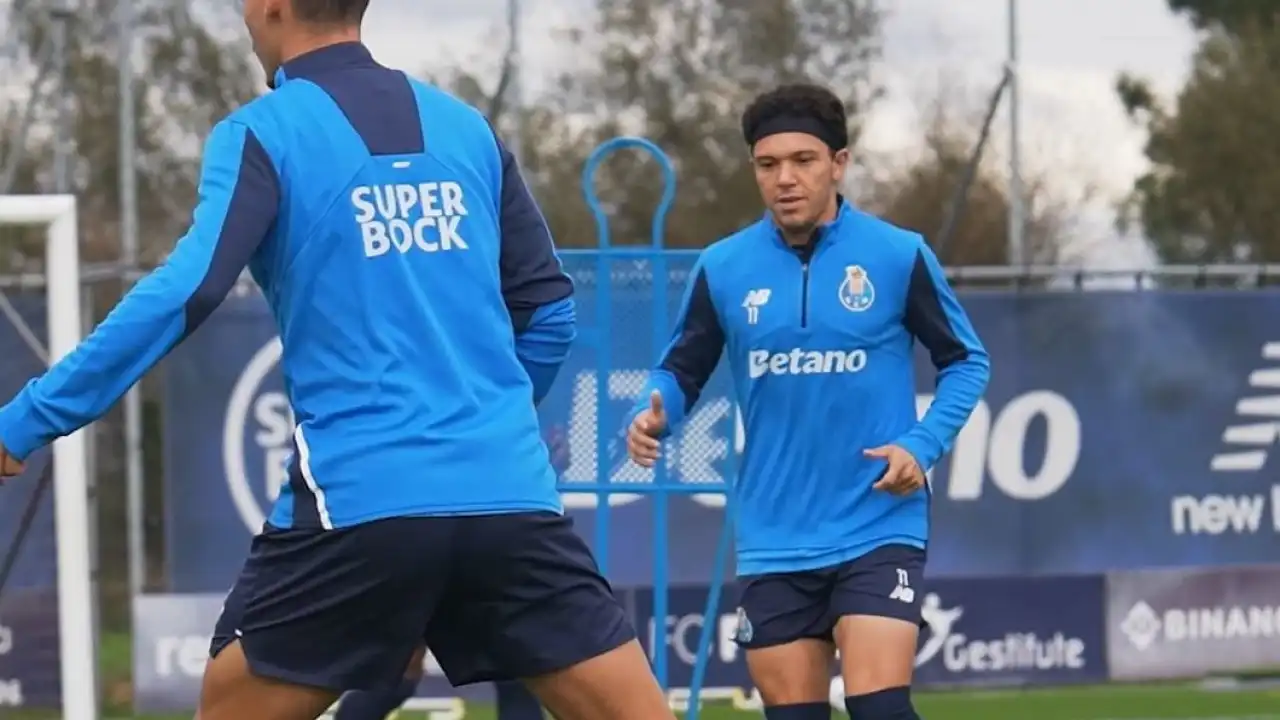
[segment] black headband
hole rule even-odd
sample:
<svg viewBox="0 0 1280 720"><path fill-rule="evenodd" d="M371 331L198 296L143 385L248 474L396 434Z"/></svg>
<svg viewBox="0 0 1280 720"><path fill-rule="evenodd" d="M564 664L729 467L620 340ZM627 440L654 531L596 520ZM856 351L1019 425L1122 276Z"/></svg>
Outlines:
<svg viewBox="0 0 1280 720"><path fill-rule="evenodd" d="M824 143L833 151L844 149L847 145L847 133L841 133L832 129L828 124L810 115L797 115L774 116L758 124L745 139L749 146L753 146L762 139L772 135L791 132L808 134L815 137Z"/></svg>

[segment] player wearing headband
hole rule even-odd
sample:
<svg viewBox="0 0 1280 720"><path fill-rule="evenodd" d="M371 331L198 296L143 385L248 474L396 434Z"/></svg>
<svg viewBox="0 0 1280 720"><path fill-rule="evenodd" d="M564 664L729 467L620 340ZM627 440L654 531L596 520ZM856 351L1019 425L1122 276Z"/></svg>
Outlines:
<svg viewBox="0 0 1280 720"><path fill-rule="evenodd" d="M796 84L759 96L743 114L742 126L767 214L755 223L705 249L692 275L671 342L649 379L628 431L628 451L636 462L649 467L657 460L661 441L689 412L723 354L727 359L745 429L745 446L735 487L737 569L742 582L738 636L770 720L826 720L832 651L839 649L848 711L853 720L916 720L909 692L917 642L931 495L924 475L949 447L981 397L989 377L988 357L923 237L855 209L838 191L849 162L847 119L840 100L823 88ZM912 353L917 340L927 349L938 372L936 398L921 420L917 413Z"/></svg>

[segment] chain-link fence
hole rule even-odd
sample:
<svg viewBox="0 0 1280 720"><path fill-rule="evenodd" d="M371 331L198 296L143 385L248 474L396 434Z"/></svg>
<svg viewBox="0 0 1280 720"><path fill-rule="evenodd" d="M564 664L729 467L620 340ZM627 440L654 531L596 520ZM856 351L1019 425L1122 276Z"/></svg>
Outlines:
<svg viewBox="0 0 1280 720"><path fill-rule="evenodd" d="M649 367L671 340L671 322L679 310L680 298L697 256L689 252L654 253L650 257L632 256L614 258L605 254L581 251L564 254L564 267L575 283L580 335L556 390L573 396L548 398L544 413L584 419L567 430L571 448L581 450L563 477L565 483L598 481L598 462L612 469L607 474L616 483L649 482L652 474L626 461L622 417L617 408L638 400ZM719 478L702 476L698 469L707 465L684 460L704 453L706 448L679 448L668 460L675 482L719 482ZM562 413L562 405L576 407L596 402L598 382L608 383L602 394L610 400L611 413L600 417L584 406L586 414L575 412ZM719 372L710 382L718 390L728 377ZM610 280L605 288L598 280L606 273Z"/></svg>

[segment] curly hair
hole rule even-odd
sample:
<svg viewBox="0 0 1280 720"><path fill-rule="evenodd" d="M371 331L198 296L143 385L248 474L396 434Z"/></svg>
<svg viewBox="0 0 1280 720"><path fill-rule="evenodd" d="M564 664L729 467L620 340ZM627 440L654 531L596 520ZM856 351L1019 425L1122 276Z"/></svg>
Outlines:
<svg viewBox="0 0 1280 720"><path fill-rule="evenodd" d="M757 96L743 112L741 122L743 137L748 145L752 145L766 135L789 131L809 131L820 138L835 151L846 148L849 142L848 121L844 105L836 95L826 88L811 84L789 84L781 86Z"/></svg>
<svg viewBox="0 0 1280 720"><path fill-rule="evenodd" d="M290 0L293 10L297 18L305 22L328 24L351 23L357 24L361 22L371 0Z"/></svg>

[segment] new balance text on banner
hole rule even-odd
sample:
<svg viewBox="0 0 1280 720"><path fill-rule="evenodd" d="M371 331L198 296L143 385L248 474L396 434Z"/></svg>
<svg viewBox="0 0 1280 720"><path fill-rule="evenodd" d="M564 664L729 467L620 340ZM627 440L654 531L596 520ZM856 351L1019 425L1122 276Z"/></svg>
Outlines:
<svg viewBox="0 0 1280 720"><path fill-rule="evenodd" d="M134 598L133 613L134 622L133 685L135 709L141 712L185 712L194 710L198 703L201 678L208 659L213 626L221 611L224 595L218 594L197 595L141 595ZM450 711L459 707L462 699L491 700L492 694L488 688L478 687L461 694L451 688L434 660L429 656L424 664L424 676L415 698L405 705L407 709L425 711ZM5 668L0 661L0 673ZM0 681L0 694L4 686Z"/></svg>
<svg viewBox="0 0 1280 720"><path fill-rule="evenodd" d="M1163 679L1280 668L1280 566L1265 566L1191 570L1161 570L1112 573L1107 579L1108 656L1114 679Z"/></svg>
<svg viewBox="0 0 1280 720"><path fill-rule="evenodd" d="M971 293L961 296L992 355L993 378L985 398L950 453L931 474L935 491L930 576L1102 573L1108 570L1268 561L1280 536L1280 453L1274 452L1280 409L1270 397L1280 385L1280 295L1265 292ZM167 458L169 553L174 590L216 591L229 585L284 473L290 417L277 368L273 325L260 299L229 300L167 363ZM542 411L545 432L563 444L564 482L595 482L601 475L620 485L651 482L653 474L626 461L621 423L660 347L652 331L655 312L673 313L692 261L672 253L658 303L645 260L616 261L605 309L596 288L595 259L576 254L565 259L577 283L581 337ZM717 373L682 430L667 444L667 482L698 483L732 480L741 435L726 373ZM676 583L707 583L722 516L722 496L696 495L670 498L671 578ZM610 497L612 543L607 569L618 586L647 585L652 565L651 499L633 494ZM568 494L565 499L585 536L591 539L596 495ZM921 356L918 373L921 408L930 402L933 370Z"/></svg>
<svg viewBox="0 0 1280 720"><path fill-rule="evenodd" d="M923 629L916 664L916 681L923 685L1035 685L1102 682L1108 677L1105 648L1104 583L1102 576L967 579L940 579L926 582L921 615L929 626Z"/></svg>

